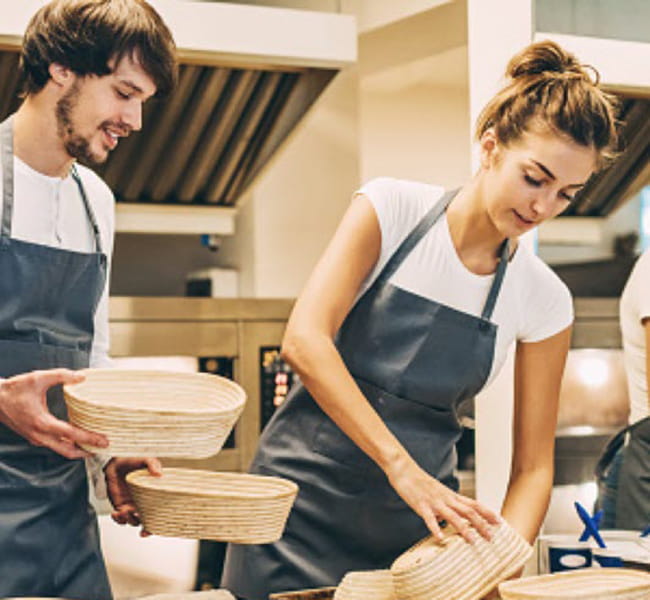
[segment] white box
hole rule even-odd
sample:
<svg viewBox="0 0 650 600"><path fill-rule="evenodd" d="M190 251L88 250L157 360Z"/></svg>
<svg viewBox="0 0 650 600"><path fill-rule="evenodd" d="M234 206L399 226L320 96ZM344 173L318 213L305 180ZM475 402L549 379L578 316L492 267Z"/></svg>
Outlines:
<svg viewBox="0 0 650 600"><path fill-rule="evenodd" d="M238 272L236 269L220 268L209 268L190 272L187 277L187 285L186 287L188 296L214 297L227 298L235 298L239 296L239 283Z"/></svg>

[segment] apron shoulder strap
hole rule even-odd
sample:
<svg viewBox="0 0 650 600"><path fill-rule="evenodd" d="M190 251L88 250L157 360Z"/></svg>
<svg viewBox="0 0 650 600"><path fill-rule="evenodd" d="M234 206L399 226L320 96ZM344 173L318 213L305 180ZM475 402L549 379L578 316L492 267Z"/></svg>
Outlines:
<svg viewBox="0 0 650 600"><path fill-rule="evenodd" d="M2 220L0 226L0 239L5 240L9 239L11 235L13 208L14 186L13 141L13 130L12 117L10 117L0 124L0 159L2 166L3 179L2 210Z"/></svg>
<svg viewBox="0 0 650 600"><path fill-rule="evenodd" d="M602 480L605 476L607 470L619 449L624 445L626 435L630 428L628 425L626 427L617 432L608 442L597 463L594 472L597 480Z"/></svg>
<svg viewBox="0 0 650 600"><path fill-rule="evenodd" d="M506 239L502 244L500 251L500 256L496 272L485 303L482 313L481 318L488 321L491 319L498 295L504 278L510 255L509 246L509 239Z"/></svg>
<svg viewBox="0 0 650 600"><path fill-rule="evenodd" d="M447 207L456 194L458 189L447 191L441 198L424 216L402 242L391 256L376 279L373 285L384 285L399 267L406 257L435 223Z"/></svg>
<svg viewBox="0 0 650 600"><path fill-rule="evenodd" d="M94 235L96 248L97 252L101 254L103 252L100 232L93 209L88 199L87 195L77 168L76 164L73 164L71 171L72 177L77 185L84 204L85 209L89 219Z"/></svg>

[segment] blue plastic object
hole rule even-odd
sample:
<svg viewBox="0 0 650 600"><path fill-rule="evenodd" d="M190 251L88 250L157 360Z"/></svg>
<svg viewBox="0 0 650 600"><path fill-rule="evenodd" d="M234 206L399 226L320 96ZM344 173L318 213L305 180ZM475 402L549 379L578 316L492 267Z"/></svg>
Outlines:
<svg viewBox="0 0 650 600"><path fill-rule="evenodd" d="M597 529L599 528L604 512L603 510L599 510L593 515L592 520ZM587 528L585 528L579 539L580 543L581 542L587 541L591 535Z"/></svg>
<svg viewBox="0 0 650 600"><path fill-rule="evenodd" d="M598 525L594 521L587 510L577 501L573 502L579 517L583 522L590 536L594 538L599 547L606 548L606 545L598 530Z"/></svg>

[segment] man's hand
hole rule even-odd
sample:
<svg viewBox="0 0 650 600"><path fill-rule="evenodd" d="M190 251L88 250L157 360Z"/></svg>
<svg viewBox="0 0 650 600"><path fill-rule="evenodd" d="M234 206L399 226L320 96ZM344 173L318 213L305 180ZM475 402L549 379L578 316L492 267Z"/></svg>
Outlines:
<svg viewBox="0 0 650 600"><path fill-rule="evenodd" d="M114 458L109 461L104 469L105 473L108 496L115 510L110 515L116 523L123 525L128 524L136 527L141 524L140 518L126 482L126 475L132 471L146 467L153 476L162 476L162 467L160 461L155 458ZM149 535L144 529L140 532L143 537Z"/></svg>
<svg viewBox="0 0 650 600"><path fill-rule="evenodd" d="M76 444L84 444L101 448L108 448L108 440L105 436L79 428L55 417L49 411L47 405L47 390L54 385L81 382L84 378L82 374L66 369L52 369L35 371L19 375L0 381L0 421L34 445L46 447L69 459L86 458L91 454L79 448Z"/></svg>

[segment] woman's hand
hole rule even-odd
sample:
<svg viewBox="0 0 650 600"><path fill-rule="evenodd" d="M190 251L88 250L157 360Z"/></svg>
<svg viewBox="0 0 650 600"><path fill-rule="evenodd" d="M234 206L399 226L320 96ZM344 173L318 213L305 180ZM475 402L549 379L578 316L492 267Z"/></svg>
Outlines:
<svg viewBox="0 0 650 600"><path fill-rule="evenodd" d="M498 524L500 520L496 514L476 501L456 493L428 474L408 455L403 455L388 466L385 471L390 483L403 500L423 519L437 541L442 541L443 537L439 522L443 520L454 527L457 532L467 541L472 543L475 538L474 530L487 539L491 538L489 526Z"/></svg>

